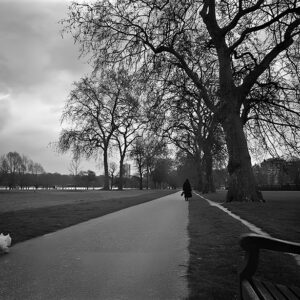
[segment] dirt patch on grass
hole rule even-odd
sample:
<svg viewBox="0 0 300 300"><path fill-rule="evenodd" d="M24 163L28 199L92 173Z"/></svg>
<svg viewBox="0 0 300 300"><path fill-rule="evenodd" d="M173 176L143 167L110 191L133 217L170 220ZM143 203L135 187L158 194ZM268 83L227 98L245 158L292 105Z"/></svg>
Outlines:
<svg viewBox="0 0 300 300"><path fill-rule="evenodd" d="M137 191L138 194L129 196L127 192L117 194L111 191L111 195L116 197L105 200L92 201L89 197L89 201L77 202L27 209L17 209L0 213L0 232L6 233L10 233L13 239L13 243L17 243L31 238L39 236L94 218L102 216L106 214L149 201L174 193L172 190L154 190L152 191ZM70 195L63 194L67 197L70 197ZM84 193L80 196L84 198ZM72 195L75 195L74 191Z"/></svg>

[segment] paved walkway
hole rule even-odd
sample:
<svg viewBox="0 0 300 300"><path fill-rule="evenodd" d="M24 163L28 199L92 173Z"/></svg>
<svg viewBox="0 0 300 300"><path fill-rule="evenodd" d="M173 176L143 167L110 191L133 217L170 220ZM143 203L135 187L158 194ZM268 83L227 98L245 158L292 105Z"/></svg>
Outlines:
<svg viewBox="0 0 300 300"><path fill-rule="evenodd" d="M179 192L168 196L95 219L34 239L12 246L10 254L0 257L0 299L44 299L81 299L182 299L188 296L186 277L186 269L188 262L188 238L187 233L188 207Z"/></svg>

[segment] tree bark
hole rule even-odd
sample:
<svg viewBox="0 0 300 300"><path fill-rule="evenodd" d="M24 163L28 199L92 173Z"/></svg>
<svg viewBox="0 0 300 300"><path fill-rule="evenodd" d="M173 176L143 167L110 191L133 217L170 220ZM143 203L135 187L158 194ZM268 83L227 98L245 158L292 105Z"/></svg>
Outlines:
<svg viewBox="0 0 300 300"><path fill-rule="evenodd" d="M139 189L142 190L143 188L143 178L142 169L143 168L139 167Z"/></svg>
<svg viewBox="0 0 300 300"><path fill-rule="evenodd" d="M113 188L114 180L114 176L112 173L111 178L111 191Z"/></svg>
<svg viewBox="0 0 300 300"><path fill-rule="evenodd" d="M202 167L202 163L201 159L197 158L195 160L196 165L197 179L196 188L199 192L202 191L203 187L203 176Z"/></svg>
<svg viewBox="0 0 300 300"><path fill-rule="evenodd" d="M146 188L148 191L149 187L149 170L147 166L146 177Z"/></svg>
<svg viewBox="0 0 300 300"><path fill-rule="evenodd" d="M118 188L119 190L123 190L123 171L124 157L121 156L119 168L120 168L119 171L119 184Z"/></svg>
<svg viewBox="0 0 300 300"><path fill-rule="evenodd" d="M252 201L259 201L263 200L261 193L257 189L254 174L252 169L251 160L245 135L243 129L243 123L238 113L231 110L232 111L227 111L227 114L222 123L225 134L226 141L229 157L228 168L229 176L229 183L226 201L228 202L235 201L247 202Z"/></svg>
<svg viewBox="0 0 300 300"><path fill-rule="evenodd" d="M203 194L211 192L213 193L216 191L215 188L213 177L213 159L211 151L211 147L210 149L206 149L204 150L205 152L203 158L204 172L203 187L202 192Z"/></svg>
<svg viewBox="0 0 300 300"><path fill-rule="evenodd" d="M105 190L109 190L109 177L108 160L108 155L107 150L106 148L103 152L104 169L104 185L103 189Z"/></svg>

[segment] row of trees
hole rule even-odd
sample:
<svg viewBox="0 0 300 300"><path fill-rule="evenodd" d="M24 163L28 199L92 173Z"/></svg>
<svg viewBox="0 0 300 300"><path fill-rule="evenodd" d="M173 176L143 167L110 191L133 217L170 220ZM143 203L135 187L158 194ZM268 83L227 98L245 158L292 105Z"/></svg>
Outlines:
<svg viewBox="0 0 300 300"><path fill-rule="evenodd" d="M46 173L41 164L35 162L25 155L21 155L17 152L10 152L0 157L0 185L10 189L17 188L26 189L34 187L37 188L72 187L72 188L83 187L87 188L92 187L103 187L105 180L105 176L96 176L95 172L90 170L86 171L82 171L80 167L81 162L79 157L75 157L71 162L69 168L70 174L66 175ZM183 179L177 171L178 167L178 163L168 157L168 152L165 145L153 138L145 139L139 136L134 142L130 150L130 157L136 162L137 168L137 175L131 176L127 173L125 178L121 178L125 174L125 170L123 170L121 177L115 162L110 162L109 167L109 175L110 187L117 186L122 186L139 188L176 187L180 186ZM124 179L127 181L125 186ZM178 162L183 164L186 162Z"/></svg>
<svg viewBox="0 0 300 300"><path fill-rule="evenodd" d="M294 158L289 159L279 158L271 158L266 160L265 160L259 165L254 165L254 172L258 182L259 182L260 186L266 186L272 188L279 187L291 188L293 187L299 189L300 187L300 159Z"/></svg>
<svg viewBox="0 0 300 300"><path fill-rule="evenodd" d="M60 189L71 188L76 190L78 188L103 188L104 182L104 175L97 176L93 170L84 171L80 170L80 165L78 160L70 162L70 175L64 175L57 173L46 173L41 165L32 161L24 155L20 155L16 152L10 152L1 157L0 172L0 186L10 189L18 188L23 189L41 188L46 189ZM122 185L127 188L173 188L180 187L186 176L189 175L193 183L196 183L192 169L194 168L184 160L178 162L166 157L158 157L160 150L153 154L152 147L145 148L146 143L141 143L142 141L138 140L138 145L135 151L139 151L138 157L139 167L139 173L132 175L127 174L122 180ZM120 185L120 175L117 171L117 163L111 162L109 166L110 189ZM136 153L131 155L134 156L138 154Z"/></svg>
<svg viewBox="0 0 300 300"><path fill-rule="evenodd" d="M87 189L93 187L102 187L103 183L103 176L96 176L93 171L89 171L85 172L81 172L75 177L72 175L64 175L57 173L43 173L33 174L29 173L21 174L16 174L14 178L14 184L12 185L10 181L10 175L4 173L0 173L0 186L10 190L14 189L18 189L27 190L34 188L35 189L61 189L70 188L75 189L78 187Z"/></svg>
<svg viewBox="0 0 300 300"><path fill-rule="evenodd" d="M120 158L119 174L120 180L120 188L122 188L123 170L124 160L128 149L135 139L135 134L141 126L140 119L140 106L138 102L138 93L136 89L131 89L132 86L136 86L135 79L124 70L120 70L118 73L112 70L105 70L84 78L74 84L74 88L71 92L64 109L62 117L62 122L66 121L71 123L72 127L62 131L59 139L58 146L59 150L63 152L67 151L71 148L75 160L82 155L90 157L99 153L99 149L103 153L104 173L105 174L104 189L109 189L109 152L113 146L118 149Z"/></svg>
<svg viewBox="0 0 300 300"><path fill-rule="evenodd" d="M8 152L8 153L0 157L0 186L3 186L9 189L19 188L24 189L32 188L33 187L37 189L38 187L48 188L72 186L88 187L95 186L101 186L102 182L101 177L97 179L95 172L89 170L87 171L79 171L75 176L74 172L70 175L62 175L58 173L50 174L52 173L46 173L42 165L36 162L24 155L22 155L17 152Z"/></svg>
<svg viewBox="0 0 300 300"><path fill-rule="evenodd" d="M169 106L162 107L163 100L155 109L155 102L161 99L155 84L149 92L146 86L150 79L145 80L145 74L136 72L132 75L128 74L128 70L122 69L118 71L103 69L97 73L93 73L90 78L86 77L75 83L65 106L61 121L72 125L68 128L62 130L58 144L58 149L63 152L70 150L73 152L73 160L71 165L72 173L77 176L80 156L90 157L99 154L99 149L102 153L104 165L104 189L110 189L110 177L114 178L116 171L115 162L109 162L110 153L116 150L119 154L118 181L119 190L123 188L124 163L126 156L135 162L139 178L139 188L143 189L143 178L146 177L146 187L149 186L150 175L153 176L153 170L157 162L162 159L166 159L170 156L168 144L173 144L183 157L192 159L197 167L197 177L196 188L205 192L215 190L212 174L213 161L224 161L226 154L222 137L222 132L216 127L215 132L219 132L217 139L207 128L207 118L202 119L203 108L201 108L193 96L184 106L181 98L173 97ZM183 82L182 90L179 95L184 95L185 87ZM211 148L205 155L205 149ZM153 72L150 76L157 76Z"/></svg>
<svg viewBox="0 0 300 300"><path fill-rule="evenodd" d="M88 187L95 186L101 186L102 183L101 178L97 178L95 172L89 170L87 171L79 171L75 176L74 172L70 175L62 175L58 173L50 174L52 173L46 173L42 165L29 158L25 155L21 155L17 152L10 152L0 157L0 186L3 186L9 189L19 188L24 189L43 187L41 188L48 188L72 186Z"/></svg>
<svg viewBox="0 0 300 300"><path fill-rule="evenodd" d="M299 64L300 6L299 1L261 0L249 0L155 1L130 0L114 1L104 0L86 4L74 2L70 7L69 15L63 23L66 31L70 32L81 47L82 53L89 55L94 66L94 74L76 83L67 103L63 118L72 122L74 127L63 132L60 138L60 148L64 151L71 148L75 152L90 155L98 148L102 148L106 178L108 178L107 152L113 139L120 146L120 163L129 146L126 141L131 131L130 143L142 136L141 127L154 130L154 134L166 139L184 152L195 164L199 173L197 186L205 191L214 189L211 175L213 164L228 155L229 190L227 196L227 201L260 201L262 196L258 192L251 163L250 150L257 145L267 151L289 151L296 154L299 150L300 106L299 99ZM129 131L124 130L130 121Z"/></svg>
<svg viewBox="0 0 300 300"><path fill-rule="evenodd" d="M21 155L17 152L10 152L0 157L0 184L8 187L11 189L17 186L23 187L28 186L35 186L37 183L37 176L45 172L41 164L35 162L26 156L25 155Z"/></svg>

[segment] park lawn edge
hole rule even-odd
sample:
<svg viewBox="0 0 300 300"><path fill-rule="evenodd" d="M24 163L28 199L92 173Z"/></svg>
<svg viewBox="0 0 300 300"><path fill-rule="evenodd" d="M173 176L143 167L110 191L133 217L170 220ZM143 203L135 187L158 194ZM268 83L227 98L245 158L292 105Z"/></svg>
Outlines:
<svg viewBox="0 0 300 300"><path fill-rule="evenodd" d="M239 239L242 234L251 232L248 228L219 209L215 207L210 206L205 200L194 194L193 198L189 201L189 218L188 231L190 240L189 245L190 256L187 276L188 280L190 294L188 299L213 299L215 300L238 299L238 274L244 264L244 253L239 246ZM260 259L260 263L257 275L258 278L263 278L270 281L289 285L300 286L299 277L299 266L296 265L294 258L289 255L268 251L261 254Z"/></svg>
<svg viewBox="0 0 300 300"><path fill-rule="evenodd" d="M173 190L156 190L152 192L140 195L121 198L87 202L58 205L31 209L24 209L0 213L0 233L10 234L12 238L12 244L14 244L33 238L57 231L58 230L95 218L124 209L160 198L177 192Z"/></svg>

